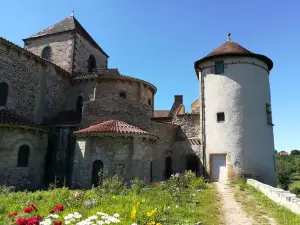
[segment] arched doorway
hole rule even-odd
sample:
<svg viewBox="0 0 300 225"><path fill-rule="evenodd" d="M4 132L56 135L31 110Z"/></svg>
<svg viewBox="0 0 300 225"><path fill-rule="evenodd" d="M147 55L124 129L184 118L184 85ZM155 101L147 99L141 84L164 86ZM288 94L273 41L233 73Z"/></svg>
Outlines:
<svg viewBox="0 0 300 225"><path fill-rule="evenodd" d="M100 160L96 160L95 162L94 160L92 171L92 184L94 187L98 187L100 185L101 181L99 177L99 172L103 172L103 162Z"/></svg>
<svg viewBox="0 0 300 225"><path fill-rule="evenodd" d="M165 179L169 179L171 177L172 173L172 161L171 157L167 157L165 160Z"/></svg>
<svg viewBox="0 0 300 225"><path fill-rule="evenodd" d="M189 170L193 172L197 175L199 175L199 159L197 155L188 155L186 158L186 167L185 165L186 170Z"/></svg>

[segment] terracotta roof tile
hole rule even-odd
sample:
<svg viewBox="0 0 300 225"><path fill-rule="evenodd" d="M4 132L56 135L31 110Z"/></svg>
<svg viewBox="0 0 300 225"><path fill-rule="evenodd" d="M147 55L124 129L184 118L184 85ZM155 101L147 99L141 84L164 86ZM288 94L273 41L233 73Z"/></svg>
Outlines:
<svg viewBox="0 0 300 225"><path fill-rule="evenodd" d="M140 128L133 126L123 121L115 120L110 120L99 124L91 126L87 128L74 132L76 134L81 134L100 133L109 133L128 134L145 135L149 135L157 137L157 136L153 134L140 129Z"/></svg>
<svg viewBox="0 0 300 225"><path fill-rule="evenodd" d="M246 54L253 53L248 50L235 42L231 41L228 41L226 42L214 50L214 51L207 55L208 56L213 56L226 54L239 53Z"/></svg>
<svg viewBox="0 0 300 225"><path fill-rule="evenodd" d="M70 111L63 111L58 114L58 115L51 119L44 122L45 125L62 125L79 124L81 121L81 115L73 110L68 110Z"/></svg>
<svg viewBox="0 0 300 225"><path fill-rule="evenodd" d="M273 64L272 60L265 56L264 55L256 54L248 50L237 43L232 41L227 41L205 57L195 62L195 69L199 68L198 67L198 64L204 62L204 61L212 59L219 56L244 56L256 58L261 60L267 64L269 72L272 69L273 65Z"/></svg>
<svg viewBox="0 0 300 225"><path fill-rule="evenodd" d="M40 126L31 121L24 117L17 114L14 110L10 109L0 109L0 124L10 125L21 126L33 127L36 128L41 129L44 131L48 132L47 128Z"/></svg>
<svg viewBox="0 0 300 225"><path fill-rule="evenodd" d="M1 109L0 112L0 123L3 124L21 125L31 126L36 124L34 124L34 123L24 117L17 114L14 110L8 109Z"/></svg>
<svg viewBox="0 0 300 225"><path fill-rule="evenodd" d="M169 114L169 110L154 110L154 117L168 117Z"/></svg>

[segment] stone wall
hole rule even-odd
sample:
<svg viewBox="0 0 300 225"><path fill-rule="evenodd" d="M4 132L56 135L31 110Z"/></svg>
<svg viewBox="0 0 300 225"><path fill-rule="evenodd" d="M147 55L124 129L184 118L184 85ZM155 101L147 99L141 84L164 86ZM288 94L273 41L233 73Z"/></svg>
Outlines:
<svg viewBox="0 0 300 225"><path fill-rule="evenodd" d="M103 98L99 100L89 101L84 102L83 110L82 127L87 127L91 125L95 125L108 120L119 120L124 121L130 124L138 127L147 131L150 129L150 122L152 114L152 110L151 106L128 100L129 99L124 99L120 97L116 97L114 98Z"/></svg>
<svg viewBox="0 0 300 225"><path fill-rule="evenodd" d="M151 127L150 132L155 134L160 138L154 143L153 147L153 151L152 155L153 161L152 163L153 167L153 180L164 180L165 172L165 160L168 156L172 157L172 146L176 136L177 131L179 128L178 126L171 124L167 124L155 122L151 122Z"/></svg>
<svg viewBox="0 0 300 225"><path fill-rule="evenodd" d="M26 52L22 49L0 41L0 82L6 82L9 86L9 91L8 95L7 108L15 110L19 114L38 124L42 122L45 118L52 118L67 107L67 99L69 99L70 87L70 83L65 73L61 71L51 64L46 62L43 63L30 53Z"/></svg>
<svg viewBox="0 0 300 225"><path fill-rule="evenodd" d="M74 36L72 32L64 32L66 33L61 33L53 35L40 37L35 39L26 40L24 44L24 48L31 52L40 57L42 56L42 52L45 47L50 46L51 48L51 62L52 62L71 73L72 71L72 62L73 52L74 40Z"/></svg>
<svg viewBox="0 0 300 225"><path fill-rule="evenodd" d="M200 115L198 114L185 114L181 115L178 115L175 117L173 122L181 127L182 132L178 132L179 138L194 137L200 137Z"/></svg>
<svg viewBox="0 0 300 225"><path fill-rule="evenodd" d="M106 68L107 64L107 59L108 57L98 49L96 48L89 42L83 37L79 34L77 32L76 37L75 45L74 60L74 64L73 71L77 73L84 72L88 72L88 61L89 57L91 54L95 57L97 68Z"/></svg>
<svg viewBox="0 0 300 225"><path fill-rule="evenodd" d="M84 188L90 188L92 185L92 179L93 163L97 160L101 160L103 164L103 171L106 177L117 175L128 181L138 177L141 179L145 176L149 177L150 173L150 169L151 151L152 147L150 142L145 138L137 136L99 136L101 137L78 138L75 149L75 153L73 169L73 176L72 181L73 185L78 185Z"/></svg>
<svg viewBox="0 0 300 225"><path fill-rule="evenodd" d="M190 168L194 167L193 170L195 173L196 171L198 175L203 175L203 157L200 141L195 141L184 140L180 141L175 141L172 146L172 153L173 163L174 161L173 169L175 173L177 172L181 173L188 169L191 170L193 169ZM192 162L190 161L194 162L196 161L197 166L189 165L188 164ZM194 171L194 169L198 170Z"/></svg>
<svg viewBox="0 0 300 225"><path fill-rule="evenodd" d="M43 186L44 178L45 164L44 166L47 145L48 135L44 133L33 131L21 129L12 129L1 127L0 132L0 184L5 184L20 187L23 185L30 189L34 189ZM23 145L27 145L30 147L30 151L29 162L28 167L17 167L18 153L19 147Z"/></svg>
<svg viewBox="0 0 300 225"><path fill-rule="evenodd" d="M290 191L285 191L281 189L277 188L271 186L252 179L247 179L247 183L263 193L268 197L277 203L286 207L292 211L298 214L300 214L300 199L296 197L296 195L289 192Z"/></svg>

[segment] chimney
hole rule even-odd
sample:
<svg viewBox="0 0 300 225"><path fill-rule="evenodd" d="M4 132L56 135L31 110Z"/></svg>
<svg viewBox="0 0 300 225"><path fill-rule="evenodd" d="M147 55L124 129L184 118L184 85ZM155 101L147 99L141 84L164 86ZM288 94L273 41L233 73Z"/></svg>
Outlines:
<svg viewBox="0 0 300 225"><path fill-rule="evenodd" d="M175 95L174 98L174 102L176 106L180 106L178 105L183 104L183 95Z"/></svg>

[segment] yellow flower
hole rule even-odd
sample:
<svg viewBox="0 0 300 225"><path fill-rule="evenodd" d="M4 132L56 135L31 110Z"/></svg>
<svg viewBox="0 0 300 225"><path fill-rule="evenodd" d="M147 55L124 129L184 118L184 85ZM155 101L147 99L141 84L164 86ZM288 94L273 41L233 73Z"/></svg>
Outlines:
<svg viewBox="0 0 300 225"><path fill-rule="evenodd" d="M149 217L153 216L156 211L156 209L154 209L149 212L147 212L147 216Z"/></svg>
<svg viewBox="0 0 300 225"><path fill-rule="evenodd" d="M111 197L114 199L117 197L114 195Z"/></svg>
<svg viewBox="0 0 300 225"><path fill-rule="evenodd" d="M148 223L148 225L155 225L155 222L153 220L152 222Z"/></svg>
<svg viewBox="0 0 300 225"><path fill-rule="evenodd" d="M134 206L131 212L130 218L133 219L134 219L136 215L136 210Z"/></svg>
<svg viewBox="0 0 300 225"><path fill-rule="evenodd" d="M156 225L163 225L161 223L157 223Z"/></svg>
<svg viewBox="0 0 300 225"><path fill-rule="evenodd" d="M144 203L145 201L145 199L142 199L141 202Z"/></svg>

